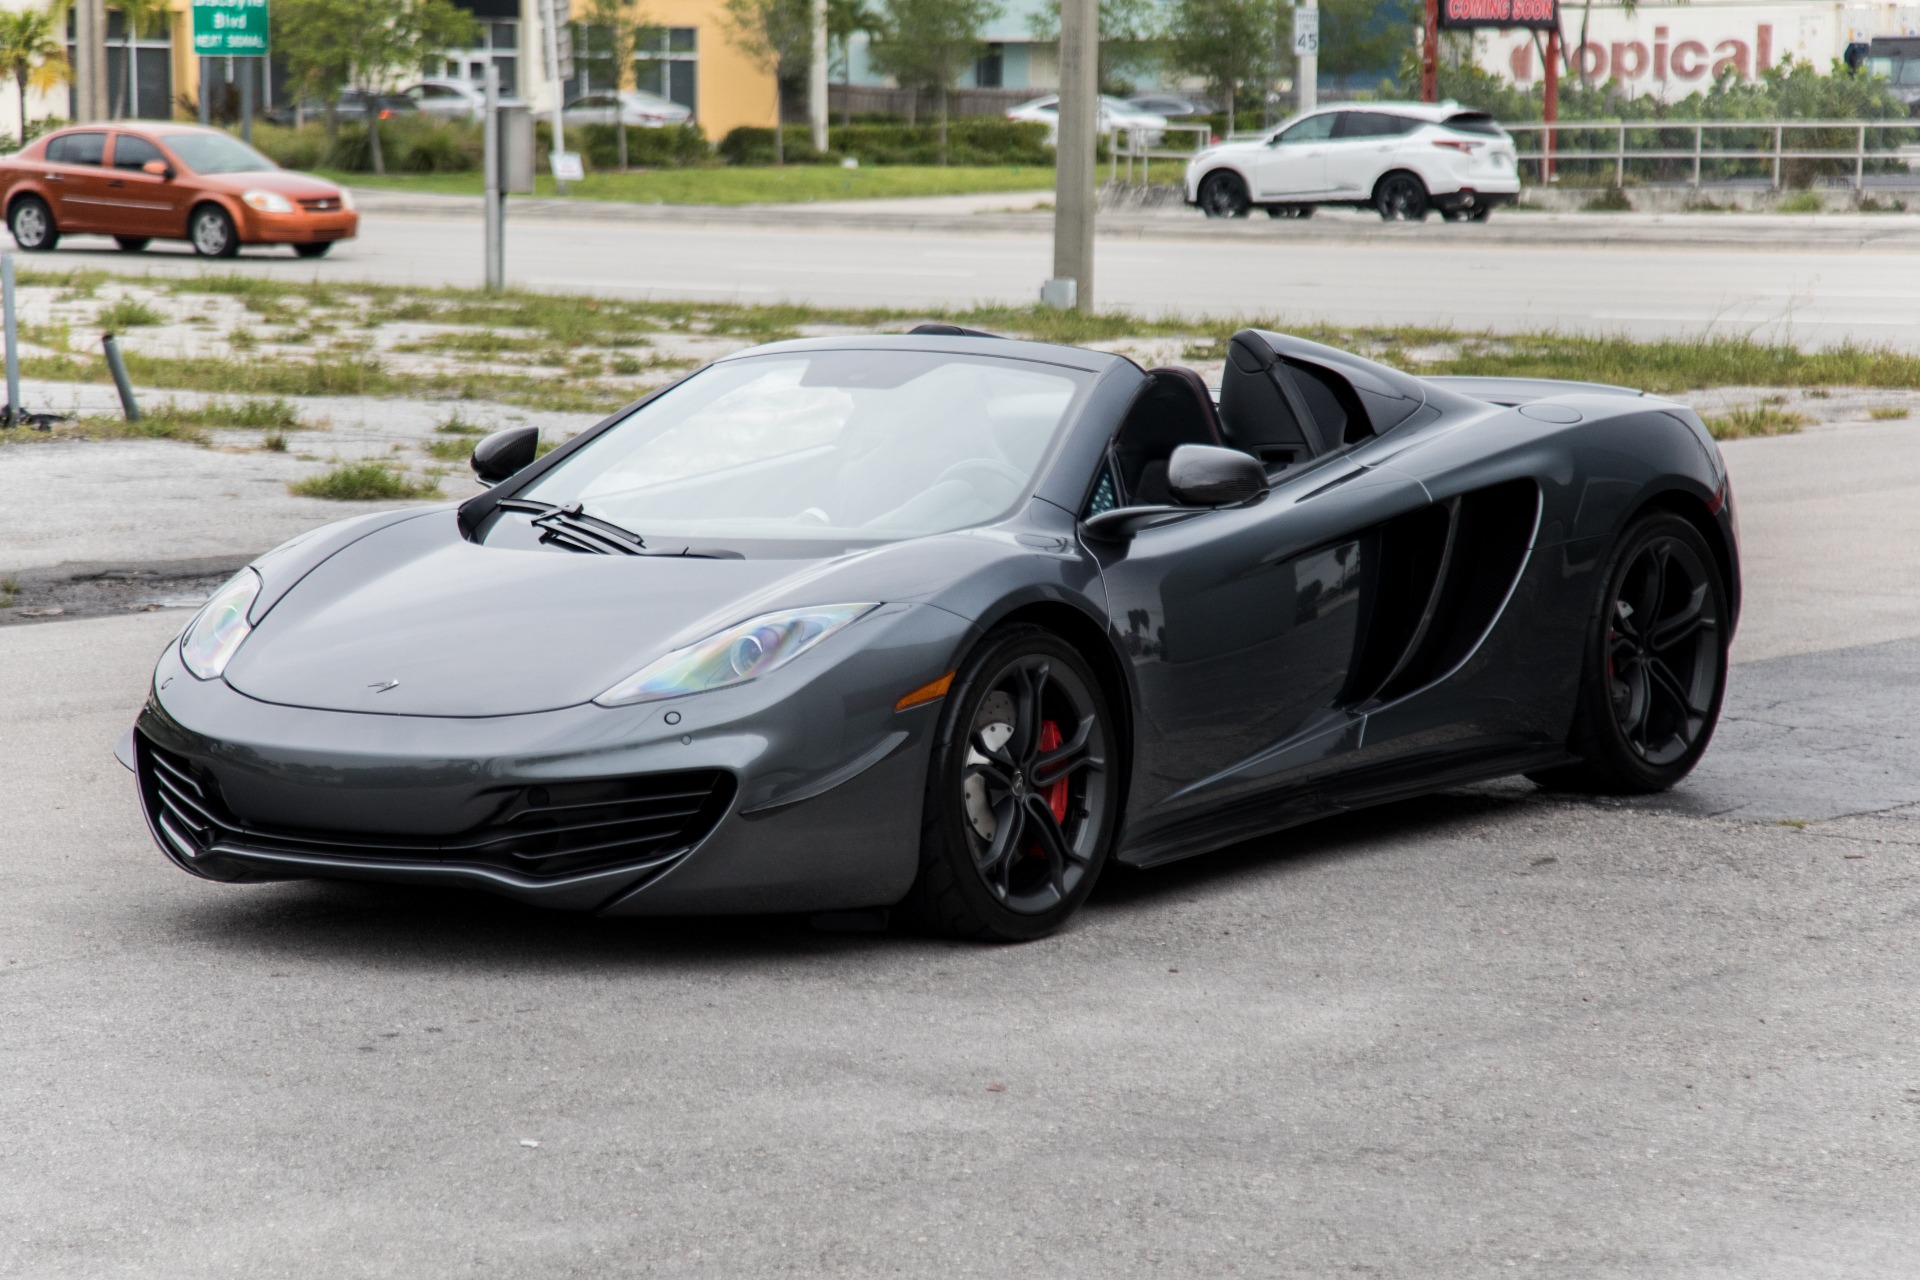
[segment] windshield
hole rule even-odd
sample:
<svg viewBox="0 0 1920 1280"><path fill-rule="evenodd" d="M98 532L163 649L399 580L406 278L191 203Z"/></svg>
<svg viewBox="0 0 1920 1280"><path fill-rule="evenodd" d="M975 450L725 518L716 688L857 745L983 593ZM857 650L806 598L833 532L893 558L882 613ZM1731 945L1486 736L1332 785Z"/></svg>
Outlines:
<svg viewBox="0 0 1920 1280"><path fill-rule="evenodd" d="M168 136L164 141L188 169L198 174L226 174L273 170L277 167L272 161L246 144L225 135L214 133L184 133Z"/></svg>
<svg viewBox="0 0 1920 1280"><path fill-rule="evenodd" d="M838 350L752 357L718 363L648 403L516 496L557 505L581 503L586 513L619 524L658 546L676 540L715 545L754 540L810 540L840 545L903 540L979 524L1005 515L1027 490L1077 395L1093 381L1089 373L1022 360L910 351Z"/></svg>

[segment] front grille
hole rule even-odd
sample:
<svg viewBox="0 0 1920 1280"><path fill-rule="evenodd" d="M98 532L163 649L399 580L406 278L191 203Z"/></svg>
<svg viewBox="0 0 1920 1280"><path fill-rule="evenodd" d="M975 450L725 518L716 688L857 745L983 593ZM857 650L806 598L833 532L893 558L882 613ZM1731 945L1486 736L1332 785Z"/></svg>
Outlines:
<svg viewBox="0 0 1920 1280"><path fill-rule="evenodd" d="M433 862L500 869L538 880L662 860L699 842L715 827L731 802L735 788L734 776L722 770L697 770L598 780L507 787L485 793L499 805L491 819L456 835L441 837L368 834L260 825L232 816L208 771L140 737L138 754L139 774L149 813L163 840L187 860L223 854L318 856L371 862Z"/></svg>
<svg viewBox="0 0 1920 1280"><path fill-rule="evenodd" d="M299 198L298 203L303 210L310 212L328 212L337 211L342 208L342 200L337 197L324 197L320 198Z"/></svg>

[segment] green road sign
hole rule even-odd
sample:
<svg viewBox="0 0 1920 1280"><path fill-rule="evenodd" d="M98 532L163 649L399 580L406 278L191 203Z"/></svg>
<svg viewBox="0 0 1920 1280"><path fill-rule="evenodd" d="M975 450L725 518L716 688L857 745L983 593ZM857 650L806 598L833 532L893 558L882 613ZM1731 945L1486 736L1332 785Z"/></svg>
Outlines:
<svg viewBox="0 0 1920 1280"><path fill-rule="evenodd" d="M265 56L269 53L267 0L195 0L192 6L193 22L193 52L199 56Z"/></svg>

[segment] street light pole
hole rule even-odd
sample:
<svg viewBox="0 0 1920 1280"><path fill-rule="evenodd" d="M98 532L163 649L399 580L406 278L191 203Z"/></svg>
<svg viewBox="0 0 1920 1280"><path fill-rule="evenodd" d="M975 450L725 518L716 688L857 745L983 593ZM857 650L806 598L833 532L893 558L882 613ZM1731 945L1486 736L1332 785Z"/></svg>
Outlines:
<svg viewBox="0 0 1920 1280"><path fill-rule="evenodd" d="M501 129L499 97L499 65L491 59L486 64L484 77L485 109L483 142L484 150L484 227L485 287L489 292L504 289L504 204L502 196Z"/></svg>
<svg viewBox="0 0 1920 1280"><path fill-rule="evenodd" d="M1298 111L1302 113L1313 111L1317 106L1317 55L1319 39L1319 12L1316 0L1305 0L1295 10L1296 91Z"/></svg>
<svg viewBox="0 0 1920 1280"><path fill-rule="evenodd" d="M564 89L560 71L559 40L559 25L570 17L570 9L565 0L545 0L544 8L545 46L547 67L552 103L550 167L554 174L557 192L564 195L566 190L565 180L561 176L557 159L564 151L563 121ZM617 127L624 127L624 121L616 120Z"/></svg>
<svg viewBox="0 0 1920 1280"><path fill-rule="evenodd" d="M1098 0L1061 0L1060 71L1056 143L1056 186L1052 302L1091 311L1094 302L1095 156L1098 133Z"/></svg>
<svg viewBox="0 0 1920 1280"><path fill-rule="evenodd" d="M827 0L812 0L812 45L809 72L809 114L811 129L811 146L816 153L826 151L828 144L828 64L829 56Z"/></svg>

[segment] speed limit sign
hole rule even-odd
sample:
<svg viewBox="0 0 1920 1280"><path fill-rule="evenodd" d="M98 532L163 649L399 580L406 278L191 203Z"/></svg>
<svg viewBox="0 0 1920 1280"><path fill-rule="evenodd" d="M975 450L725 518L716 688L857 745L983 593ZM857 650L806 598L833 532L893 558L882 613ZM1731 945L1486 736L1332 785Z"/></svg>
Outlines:
<svg viewBox="0 0 1920 1280"><path fill-rule="evenodd" d="M1320 11L1316 8L1296 8L1293 15L1293 38L1292 51L1297 56L1314 56L1318 53Z"/></svg>

